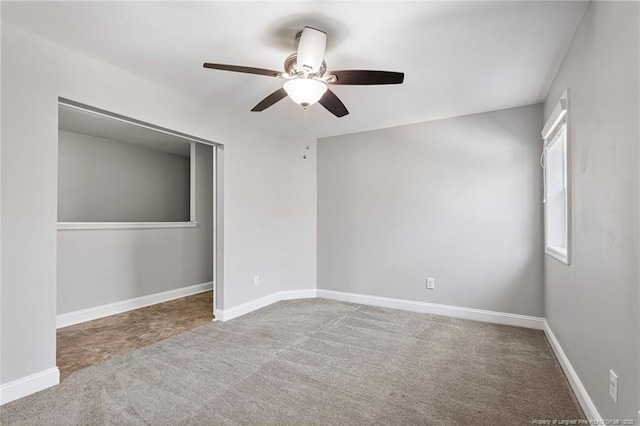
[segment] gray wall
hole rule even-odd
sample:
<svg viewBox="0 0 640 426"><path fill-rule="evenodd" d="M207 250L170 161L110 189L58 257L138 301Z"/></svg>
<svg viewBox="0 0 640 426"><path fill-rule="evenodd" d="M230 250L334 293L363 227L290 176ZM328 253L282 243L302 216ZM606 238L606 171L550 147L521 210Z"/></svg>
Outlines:
<svg viewBox="0 0 640 426"><path fill-rule="evenodd" d="M542 109L540 105L530 106L323 139L318 141L318 288L332 290L538 316L543 314L541 170L539 166ZM436 278L435 290L425 290L426 276Z"/></svg>
<svg viewBox="0 0 640 426"><path fill-rule="evenodd" d="M298 268L295 281L287 282L287 290L315 288L315 214L311 213L315 204L315 167L302 167L300 155L306 140L284 138L253 128L243 119L229 116L224 106L213 101L203 102L175 92L124 71L3 23L1 28L2 82L2 151L0 203L1 211L2 296L0 312L0 384L56 367L57 174L58 96L224 144L224 295L218 306L227 309L279 291L281 287L281 271L294 262ZM291 210L298 212L297 220L291 227L280 219ZM253 286L253 275L261 275L260 286ZM295 257L283 255L282 246L295 253ZM302 198L296 185L307 188ZM290 184L283 179L293 180L297 185Z"/></svg>
<svg viewBox="0 0 640 426"><path fill-rule="evenodd" d="M101 230L58 230L57 313L61 314L206 282L213 281L213 243L212 212L213 204L212 147L196 144L196 214L197 228Z"/></svg>
<svg viewBox="0 0 640 426"><path fill-rule="evenodd" d="M545 309L548 322L603 418L608 419L636 419L640 407L639 288L638 207L639 191L639 47L639 4L635 2L591 2L549 92L545 105L545 117L549 115L565 89L569 88L572 201L572 264L568 266L550 257L545 257ZM619 375L619 398L616 406L608 394L608 369L612 369Z"/></svg>
<svg viewBox="0 0 640 426"><path fill-rule="evenodd" d="M58 222L167 222L190 221L190 158L157 150L144 148L133 144L114 141L61 130L58 139Z"/></svg>

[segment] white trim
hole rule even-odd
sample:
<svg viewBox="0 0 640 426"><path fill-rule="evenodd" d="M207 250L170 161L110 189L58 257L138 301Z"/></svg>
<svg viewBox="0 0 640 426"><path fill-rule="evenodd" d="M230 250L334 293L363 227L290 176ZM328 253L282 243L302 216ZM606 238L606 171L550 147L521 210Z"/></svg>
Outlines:
<svg viewBox="0 0 640 426"><path fill-rule="evenodd" d="M217 312L216 319L224 322L241 316L262 308L277 302L280 300L279 293L273 293L273 294L248 302L229 309L218 309Z"/></svg>
<svg viewBox="0 0 640 426"><path fill-rule="evenodd" d="M569 112L569 88L563 92L560 99L551 113L541 133L543 138L543 152L541 162L543 169L544 236L545 242L545 253L550 256L570 266L571 260L572 245L571 216L571 184L572 180L571 175L571 163L570 159L571 147L571 130ZM560 131L564 125L563 157L564 189L564 215L565 235L564 235L566 246L563 250L549 245L549 205L547 202L547 151L551 149L559 140Z"/></svg>
<svg viewBox="0 0 640 426"><path fill-rule="evenodd" d="M149 229L172 228L189 228L198 227L198 222L194 221L187 222L57 222L57 230L86 230L109 229Z"/></svg>
<svg viewBox="0 0 640 426"><path fill-rule="evenodd" d="M212 307L214 320L216 316L218 290L218 261L217 259L218 255L217 222L217 206L218 204L217 199L218 195L217 186L217 146L212 146L212 183L213 187L212 206L212 220L213 242L213 272L212 272L214 284L213 301L213 305Z"/></svg>
<svg viewBox="0 0 640 426"><path fill-rule="evenodd" d="M568 256L566 250L564 252L555 248L551 246L547 246L545 249L545 253L550 256L566 264L569 264Z"/></svg>
<svg viewBox="0 0 640 426"><path fill-rule="evenodd" d="M227 321L257 310L282 300L313 298L317 297L353 303L363 304L438 315L521 327L542 330L544 318L523 315L482 310L477 309L397 299L317 289L309 289L307 290L285 291L275 293L229 309L217 311L217 318L222 321Z"/></svg>
<svg viewBox="0 0 640 426"><path fill-rule="evenodd" d="M104 110L67 99L59 97L58 102L59 105L90 113L100 116L118 121L123 122L177 137L211 146L219 146L221 144L194 136L189 135L184 133L158 126L145 122L118 114Z"/></svg>
<svg viewBox="0 0 640 426"><path fill-rule="evenodd" d="M562 119L566 116L568 107L568 90L565 90L562 95L559 101L555 106L550 115L541 133L543 139L549 138Z"/></svg>
<svg viewBox="0 0 640 426"><path fill-rule="evenodd" d="M306 289L308 290L286 291L278 292L237 306L232 308L223 310L219 309L217 311L216 319L223 321L228 321L241 316L262 308L282 300L287 300L311 298L315 298L317 293L315 289Z"/></svg>
<svg viewBox="0 0 640 426"><path fill-rule="evenodd" d="M191 141L190 146L190 205L190 222L196 223L196 159L196 143Z"/></svg>
<svg viewBox="0 0 640 426"><path fill-rule="evenodd" d="M0 385L0 406L48 388L60 384L60 375L58 367L54 367L25 377L20 378L10 382Z"/></svg>
<svg viewBox="0 0 640 426"><path fill-rule="evenodd" d="M317 292L317 297L353 303L383 307L436 315L514 326L542 330L544 319L540 317L529 316L517 314L507 313L470 308L416 301L358 294L318 289Z"/></svg>
<svg viewBox="0 0 640 426"><path fill-rule="evenodd" d="M279 300L293 300L298 299L317 298L317 289L306 289L304 290L299 290L283 291L279 292Z"/></svg>
<svg viewBox="0 0 640 426"><path fill-rule="evenodd" d="M595 405L588 394L578 375L572 366L569 360L551 329L545 318L544 323L544 331L549 343L555 354L565 374L574 393L588 420L596 421L592 424L604 424L600 415Z"/></svg>
<svg viewBox="0 0 640 426"><path fill-rule="evenodd" d="M93 320L164 302L212 290L213 286L213 282L207 282L177 289L135 298L90 308L72 312L57 315L56 320L56 327L61 328L84 322Z"/></svg>

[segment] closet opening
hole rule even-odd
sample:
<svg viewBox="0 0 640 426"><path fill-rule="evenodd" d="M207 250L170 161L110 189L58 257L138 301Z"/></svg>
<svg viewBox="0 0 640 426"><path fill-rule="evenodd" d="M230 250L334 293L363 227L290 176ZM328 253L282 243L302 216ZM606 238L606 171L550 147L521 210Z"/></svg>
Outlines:
<svg viewBox="0 0 640 426"><path fill-rule="evenodd" d="M57 247L57 363L63 380L75 371L133 351L214 320L217 295L218 259L221 255L216 230L218 226L218 198L221 194L217 177L222 158L221 147L216 143L61 98L58 107L58 222Z"/></svg>

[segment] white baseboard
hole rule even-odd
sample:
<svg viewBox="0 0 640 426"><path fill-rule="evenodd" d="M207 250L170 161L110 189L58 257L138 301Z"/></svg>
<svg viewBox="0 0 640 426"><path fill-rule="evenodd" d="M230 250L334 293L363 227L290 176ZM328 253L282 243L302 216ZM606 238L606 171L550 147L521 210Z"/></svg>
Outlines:
<svg viewBox="0 0 640 426"><path fill-rule="evenodd" d="M0 406L10 402L59 384L60 380L59 368L55 367L0 385Z"/></svg>
<svg viewBox="0 0 640 426"><path fill-rule="evenodd" d="M310 298L316 298L316 289L309 289L305 290L281 291L237 306L226 310L216 309L216 319L223 321L228 321L277 302L283 300L288 300Z"/></svg>
<svg viewBox="0 0 640 426"><path fill-rule="evenodd" d="M226 310L218 309L216 311L216 319L224 322L241 316L275 303L282 299L279 298L279 293L273 293L273 294L248 302Z"/></svg>
<svg viewBox="0 0 640 426"><path fill-rule="evenodd" d="M523 315L484 310L425 302L349 293L327 290L317 289L317 297L353 303L369 305L437 315L513 326L542 330L544 322L544 318Z"/></svg>
<svg viewBox="0 0 640 426"><path fill-rule="evenodd" d="M61 328L84 322L93 320L164 302L212 290L213 286L213 282L207 282L177 289L140 297L68 313L57 315L56 320L56 324L57 328Z"/></svg>
<svg viewBox="0 0 640 426"><path fill-rule="evenodd" d="M306 290L299 290L283 291L279 292L279 300L289 300L300 299L313 298L317 297L317 289L308 289Z"/></svg>
<svg viewBox="0 0 640 426"><path fill-rule="evenodd" d="M604 424L603 420L581 381L550 327L545 318L544 323L544 332L565 374L574 393L588 420L597 421L592 424Z"/></svg>
<svg viewBox="0 0 640 426"><path fill-rule="evenodd" d="M329 299L347 302L391 308L416 312L501 324L543 330L544 318L461 307L381 297L317 289L306 289L308 290L284 291L275 293L229 309L216 311L216 318L222 321L227 321L233 319L282 300L302 299L319 297Z"/></svg>

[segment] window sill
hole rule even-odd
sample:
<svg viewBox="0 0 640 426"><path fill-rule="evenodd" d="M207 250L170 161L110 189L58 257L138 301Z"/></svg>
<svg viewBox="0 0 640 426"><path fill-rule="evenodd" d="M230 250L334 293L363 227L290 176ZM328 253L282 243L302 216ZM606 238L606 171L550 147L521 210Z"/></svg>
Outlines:
<svg viewBox="0 0 640 426"><path fill-rule="evenodd" d="M128 229L149 229L172 228L192 228L198 226L198 222L57 222L57 230L85 230Z"/></svg>
<svg viewBox="0 0 640 426"><path fill-rule="evenodd" d="M568 265L570 264L567 251L565 250L558 249L553 247L546 247L545 249L545 253L550 256Z"/></svg>

